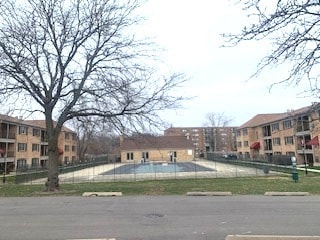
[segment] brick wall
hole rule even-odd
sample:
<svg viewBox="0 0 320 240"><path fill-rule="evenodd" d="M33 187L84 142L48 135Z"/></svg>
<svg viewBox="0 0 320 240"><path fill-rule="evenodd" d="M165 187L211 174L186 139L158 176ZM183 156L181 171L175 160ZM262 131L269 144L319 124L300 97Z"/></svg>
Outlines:
<svg viewBox="0 0 320 240"><path fill-rule="evenodd" d="M148 152L148 160L150 161L154 161L169 162L171 157L170 153L176 152L176 160L177 162L186 161L190 161L194 160L194 153L192 149L182 149L178 150L166 149L159 150L161 149L151 149L147 150L135 150L121 151L121 162L131 162L140 163L142 158L142 152ZM127 160L127 154L129 154L129 158L131 158L133 153L133 159L129 160Z"/></svg>

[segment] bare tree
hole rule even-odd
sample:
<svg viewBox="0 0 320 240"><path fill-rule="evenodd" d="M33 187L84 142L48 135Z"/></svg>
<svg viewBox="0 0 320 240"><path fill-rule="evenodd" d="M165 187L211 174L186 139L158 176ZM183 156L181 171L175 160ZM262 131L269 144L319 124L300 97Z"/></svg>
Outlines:
<svg viewBox="0 0 320 240"><path fill-rule="evenodd" d="M318 69L320 54L320 2L311 0L270 0L266 1L260 0L245 0L236 2L241 5L248 16L248 25L243 28L240 34L225 34L226 39L233 44L237 44L244 41L267 39L272 41L273 50L262 59L254 76L257 76L261 71L270 66L277 66L285 63L290 65L288 75L284 78L274 83L275 84L283 83L293 85L300 85L308 83L310 88L309 94L319 95L318 78L319 73Z"/></svg>
<svg viewBox="0 0 320 240"><path fill-rule="evenodd" d="M101 132L96 134L93 139L88 145L88 154L99 155L108 154L112 154L119 155L120 142L120 138L119 136L114 134L114 133Z"/></svg>
<svg viewBox="0 0 320 240"><path fill-rule="evenodd" d="M114 154L119 148L119 137L118 133L114 131L113 126L108 125L101 121L96 117L91 116L89 117L83 117L74 119L72 124L74 128L77 133L78 139L78 154L80 160L84 159L86 154L95 155L110 154Z"/></svg>
<svg viewBox="0 0 320 240"><path fill-rule="evenodd" d="M221 142L220 136L219 133L219 128L222 128L228 126L231 122L232 120L223 113L207 113L206 117L206 121L203 125L207 127L206 134L206 143L209 144L209 151L214 151L214 152L218 150L217 147Z"/></svg>
<svg viewBox="0 0 320 240"><path fill-rule="evenodd" d="M79 117L75 119L72 120L72 126L75 130L77 134L77 138L78 142L77 149L78 156L80 160L83 159L88 150L89 144L90 142L94 140L94 137L96 132L99 128L99 121L97 121L91 116L87 117Z"/></svg>
<svg viewBox="0 0 320 240"><path fill-rule="evenodd" d="M185 81L182 74L176 74L166 77L160 77L151 66L151 60L155 58L150 51L151 47L146 40L140 41L133 33L134 28L139 22L139 18L135 14L141 3L137 0L27 0L23 1L9 0L0 2L0 74L1 78L0 93L2 104L6 101L9 105L13 100L17 109L19 101L23 101L23 107L44 114L48 139L48 153L49 157L47 191L59 190L58 169L59 161L57 144L59 134L64 123L77 117L97 116L122 131L129 129L141 130L148 126L157 126L160 122L158 112L164 109L177 108L183 98L179 96L174 96L171 91Z"/></svg>
<svg viewBox="0 0 320 240"><path fill-rule="evenodd" d="M227 126L231 123L232 119L224 114L225 113L215 113L211 112L213 113L207 113L206 116L206 121L204 125L206 126L213 127L223 127Z"/></svg>

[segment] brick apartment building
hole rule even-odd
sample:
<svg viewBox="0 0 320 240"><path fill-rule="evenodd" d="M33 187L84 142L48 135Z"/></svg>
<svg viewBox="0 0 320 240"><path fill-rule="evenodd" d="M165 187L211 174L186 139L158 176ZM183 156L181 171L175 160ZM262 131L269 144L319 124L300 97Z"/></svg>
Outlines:
<svg viewBox="0 0 320 240"><path fill-rule="evenodd" d="M268 158L272 156L283 155L296 156L298 164L319 162L320 156L319 140L320 130L320 103L314 103L310 106L295 110L290 110L284 113L272 114L259 114L254 117L239 127L236 132L237 150L239 155L245 158Z"/></svg>
<svg viewBox="0 0 320 240"><path fill-rule="evenodd" d="M227 153L236 151L236 137L235 133L236 127L184 127L186 128L180 127L172 127L165 130L164 133L165 136L188 136L192 140L194 147L196 156L200 156L206 152L223 152Z"/></svg>
<svg viewBox="0 0 320 240"><path fill-rule="evenodd" d="M0 114L0 169L4 169L6 164L8 170L17 170L31 167L33 168L46 167L48 159L48 144L46 136L45 124L45 120L25 120ZM60 134L58 143L60 155L60 160L62 164L68 164L77 160L77 141L75 132L63 126L62 132Z"/></svg>

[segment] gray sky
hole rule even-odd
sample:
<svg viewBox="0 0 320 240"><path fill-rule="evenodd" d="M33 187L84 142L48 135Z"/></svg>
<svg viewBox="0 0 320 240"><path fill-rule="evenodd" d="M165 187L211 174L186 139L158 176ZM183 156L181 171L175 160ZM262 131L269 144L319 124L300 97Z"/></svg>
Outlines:
<svg viewBox="0 0 320 240"><path fill-rule="evenodd" d="M149 0L143 11L148 19L144 27L148 35L155 36L158 44L166 49L162 56L170 71L185 72L190 80L178 93L196 97L192 100L185 103L185 109L163 113L165 119L177 127L187 127L202 126L206 119L206 114L210 112L222 112L233 120L231 125L238 126L247 121L255 115L261 113L271 113L284 112L290 109L295 109L309 105L316 99L299 94L305 86L294 87L279 85L269 90L271 83L281 80L288 69L284 66L267 70L257 78L249 79L254 72L260 59L267 53L271 46L266 42L247 42L233 48L221 48L223 40L220 34L231 32L239 32L248 19L238 6L234 6L227 0L220 1L206 0Z"/></svg>

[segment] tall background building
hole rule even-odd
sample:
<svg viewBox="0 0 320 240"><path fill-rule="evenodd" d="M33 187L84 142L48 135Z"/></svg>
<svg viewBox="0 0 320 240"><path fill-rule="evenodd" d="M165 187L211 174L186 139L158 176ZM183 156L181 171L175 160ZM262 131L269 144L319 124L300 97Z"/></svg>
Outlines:
<svg viewBox="0 0 320 240"><path fill-rule="evenodd" d="M236 146L236 127L172 127L165 130L164 133L165 136L187 136L191 139L193 143L196 156L202 156L207 152L211 152L228 153L237 151Z"/></svg>

